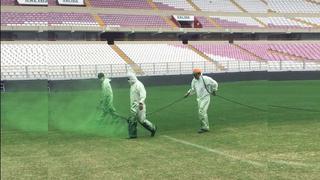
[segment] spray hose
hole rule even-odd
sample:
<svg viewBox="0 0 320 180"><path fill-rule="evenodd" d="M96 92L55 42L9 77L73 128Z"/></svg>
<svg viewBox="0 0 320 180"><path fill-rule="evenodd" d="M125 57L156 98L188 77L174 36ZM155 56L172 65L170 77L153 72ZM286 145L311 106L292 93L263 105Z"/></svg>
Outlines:
<svg viewBox="0 0 320 180"><path fill-rule="evenodd" d="M152 112L148 113L147 114L147 115L151 115L164 110L165 109L166 109L179 102L183 100L184 99L186 98L182 97L180 98L179 98L168 104ZM116 116L121 119L125 120L129 120L127 119L129 118L122 115L115 112L111 114L115 116Z"/></svg>
<svg viewBox="0 0 320 180"><path fill-rule="evenodd" d="M159 112L170 107L175 104L185 99L185 97L181 97L172 102L154 111L149 113L147 113L147 115L151 115L155 113Z"/></svg>
<svg viewBox="0 0 320 180"><path fill-rule="evenodd" d="M320 110L312 109L302 108L292 107L286 106L272 105L267 105L274 108L288 109L289 110L300 111L313 112L320 113Z"/></svg>
<svg viewBox="0 0 320 180"><path fill-rule="evenodd" d="M259 111L266 112L268 111L254 106L242 103L228 98L224 97L220 95L216 95L216 97L218 97L226 101L236 104L249 108L252 109Z"/></svg>
<svg viewBox="0 0 320 180"><path fill-rule="evenodd" d="M263 112L268 112L272 113L273 112L263 109L261 109L261 108L246 104L239 102L229 98L224 97L220 95L215 95L218 97L232 103L247 107L248 108ZM273 105L268 105L269 107L276 108L286 109L289 110L298 111L313 112L320 113L320 110L313 109L301 108L285 106Z"/></svg>
<svg viewBox="0 0 320 180"><path fill-rule="evenodd" d="M215 96L231 103L246 107L257 111L264 112L270 112L270 111L254 106L243 103L220 95L215 95ZM273 108L279 108L291 110L295 111L299 111L314 112L318 113L320 112L319 110L303 108L290 107L286 106L272 105L267 105ZM156 110L149 113L147 113L147 115L151 115L162 111L174 105L175 104L180 102L186 98L184 97L180 97L172 102ZM122 119L127 120L127 117L124 116L116 113L113 114L116 116L117 116Z"/></svg>

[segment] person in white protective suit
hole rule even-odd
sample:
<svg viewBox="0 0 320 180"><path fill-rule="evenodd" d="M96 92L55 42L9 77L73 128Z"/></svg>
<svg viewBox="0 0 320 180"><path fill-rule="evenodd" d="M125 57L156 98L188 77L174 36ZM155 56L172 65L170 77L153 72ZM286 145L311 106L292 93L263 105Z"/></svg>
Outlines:
<svg viewBox="0 0 320 180"><path fill-rule="evenodd" d="M155 134L157 129L156 126L146 119L146 107L145 103L146 95L146 91L144 85L139 81L134 73L129 73L128 76L128 81L130 85L130 116L128 119L128 125L129 137L130 139L135 138L137 138L137 122L138 122L146 129L151 132L151 136L152 138Z"/></svg>
<svg viewBox="0 0 320 180"><path fill-rule="evenodd" d="M194 78L192 81L191 85L191 89L185 94L185 97L195 94L197 95L198 109L199 118L200 122L200 128L197 133L201 133L208 132L210 128L209 125L208 117L207 112L210 102L210 94L214 95L215 96L218 89L218 83L210 77L202 75L202 70L199 68L194 68L193 70L193 74Z"/></svg>
<svg viewBox="0 0 320 180"><path fill-rule="evenodd" d="M101 88L102 90L100 103L100 107L102 111L100 117L99 122L102 123L104 122L108 115L109 115L113 116L116 110L115 109L113 103L113 92L110 83L111 80L104 75L103 73L99 73L98 76L98 78L101 82Z"/></svg>

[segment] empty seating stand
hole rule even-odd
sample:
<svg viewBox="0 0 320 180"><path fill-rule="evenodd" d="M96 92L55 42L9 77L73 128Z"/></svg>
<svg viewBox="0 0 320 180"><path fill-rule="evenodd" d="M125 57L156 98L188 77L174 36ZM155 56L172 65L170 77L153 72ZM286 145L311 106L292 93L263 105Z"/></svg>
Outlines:
<svg viewBox="0 0 320 180"><path fill-rule="evenodd" d="M269 10L280 13L320 13L320 5L315 3L310 2L306 0L243 0L191 0L194 5L198 8L203 11L222 12L242 12L244 11L254 13L267 13ZM152 9L154 6L150 4L155 4L158 9L163 10L184 10L193 11L196 9L186 0L90 0L89 2L90 6L97 8L109 8L132 9ZM16 0L1 0L1 6L17 6ZM48 0L48 6L56 6L58 5L56 0ZM318 0L312 0L315 2Z"/></svg>
<svg viewBox="0 0 320 180"><path fill-rule="evenodd" d="M267 0L268 6L271 10L281 13L320 13L320 5L315 4L310 2L308 2L305 0Z"/></svg>
<svg viewBox="0 0 320 180"><path fill-rule="evenodd" d="M97 23L92 15L88 13L50 13L47 15L51 18L48 18L49 25L54 26L90 26L99 27L99 24Z"/></svg>
<svg viewBox="0 0 320 180"><path fill-rule="evenodd" d="M27 13L9 12L1 12L1 25L10 26L48 26L48 18L47 13Z"/></svg>
<svg viewBox="0 0 320 180"><path fill-rule="evenodd" d="M1 79L72 79L95 78L98 72L103 72L110 76L123 76L128 71L128 66L112 49L109 45L103 43L91 44L80 43L78 44L1 44Z"/></svg>
<svg viewBox="0 0 320 180"><path fill-rule="evenodd" d="M138 9L151 9L151 7L148 3L147 0L91 0L90 2L91 6L95 7L104 8L121 8Z"/></svg>
<svg viewBox="0 0 320 180"><path fill-rule="evenodd" d="M16 4L16 0L1 0L1 6L15 5Z"/></svg>
<svg viewBox="0 0 320 180"><path fill-rule="evenodd" d="M153 1L156 5L158 9L165 10L183 10L194 11L194 8L185 0L154 0Z"/></svg>
<svg viewBox="0 0 320 180"><path fill-rule="evenodd" d="M243 51L235 46L230 44L225 43L223 44L197 44L193 45L194 47L203 52L214 60L218 62L222 65L229 71L260 71L267 70L267 65L265 62L259 61L257 57L253 55Z"/></svg>
<svg viewBox="0 0 320 180"><path fill-rule="evenodd" d="M116 44L133 62L139 66L146 75L189 74L192 67L200 67L204 69L206 73L226 71L230 72L249 71L286 71L295 70L299 71L310 70L320 70L320 43L312 42L308 42L272 43L274 42L249 43L243 42L236 44L231 44L220 42L213 43L191 42L192 46L186 45L176 42L165 42L151 43L147 42L135 43L124 42ZM1 45L1 80L26 79L79 79L96 78L97 72L102 72L111 77L118 77L125 76L131 68L110 46L105 43L97 43L80 42L72 43L68 42L50 43L22 43L24 42L12 43L6 42ZM223 66L224 69L217 68L217 63ZM209 59L200 54L205 54Z"/></svg>
<svg viewBox="0 0 320 180"><path fill-rule="evenodd" d="M170 44L163 43L159 44L151 44L118 44L119 48L124 52L136 63L141 66L142 70L148 75L178 74L188 74L192 68L197 66L207 70L205 72L212 72L216 71L215 65L209 62L205 59L188 48L184 45Z"/></svg>
<svg viewBox="0 0 320 180"><path fill-rule="evenodd" d="M98 27L99 25L95 20L91 14L87 13L27 13L7 12L1 12L1 25L4 26L91 26Z"/></svg>
<svg viewBox="0 0 320 180"><path fill-rule="evenodd" d="M268 27L273 28L279 28L290 29L288 28L295 29L308 29L312 28L312 26L296 21L283 17L259 17L256 19L258 19L264 23L268 25Z"/></svg>
<svg viewBox="0 0 320 180"><path fill-rule="evenodd" d="M237 3L248 12L255 13L267 13L268 8L269 7L260 0L235 0L236 4Z"/></svg>
<svg viewBox="0 0 320 180"><path fill-rule="evenodd" d="M296 18L310 23L314 24L318 26L320 26L320 17L298 17Z"/></svg>
<svg viewBox="0 0 320 180"><path fill-rule="evenodd" d="M202 11L206 11L223 12L243 12L237 8L234 4L232 4L230 0L193 0L193 1Z"/></svg>
<svg viewBox="0 0 320 180"><path fill-rule="evenodd" d="M263 28L264 26L257 22L257 21L250 17L244 17L226 16L211 16L211 18L215 20L221 27L230 28Z"/></svg>
<svg viewBox="0 0 320 180"><path fill-rule="evenodd" d="M170 26L166 23L164 19L163 20L160 16L150 15L133 15L113 14L99 14L99 15L106 25L106 26L115 27L131 27L150 28L170 28Z"/></svg>

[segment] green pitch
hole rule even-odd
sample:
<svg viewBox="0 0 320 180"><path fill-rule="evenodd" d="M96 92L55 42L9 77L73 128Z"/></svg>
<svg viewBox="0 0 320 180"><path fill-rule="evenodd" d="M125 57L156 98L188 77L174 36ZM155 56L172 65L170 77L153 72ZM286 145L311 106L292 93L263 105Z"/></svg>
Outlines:
<svg viewBox="0 0 320 180"><path fill-rule="evenodd" d="M158 125L159 129L155 138L149 138L149 133L142 128L138 129L139 138L135 140L127 140L127 127L125 121L109 118L103 125L98 125L95 121L99 116L99 111L96 107L99 101L100 90L81 91L41 92L7 92L1 94L1 179L136 179L269 179L318 179L320 175L320 113L267 107L270 104L320 110L320 81L249 81L247 82L220 83L218 94L248 104L269 110L269 112L260 112L227 102L218 98L213 98L208 112L211 128L209 133L199 135L196 132L199 126L195 97L188 98L161 112L153 114L147 118ZM147 87L147 112L151 112L181 97L190 86L175 86ZM114 101L117 111L123 115L128 115L129 110L129 88L114 88Z"/></svg>

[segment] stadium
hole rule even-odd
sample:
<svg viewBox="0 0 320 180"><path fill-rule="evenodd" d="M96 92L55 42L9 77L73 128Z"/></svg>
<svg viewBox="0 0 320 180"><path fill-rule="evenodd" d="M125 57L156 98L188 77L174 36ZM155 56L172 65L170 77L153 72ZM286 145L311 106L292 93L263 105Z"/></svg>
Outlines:
<svg viewBox="0 0 320 180"><path fill-rule="evenodd" d="M1 0L1 179L131 179L299 179L318 180L320 175L320 0ZM148 127L139 120L137 137L129 139L133 97L132 88L138 82L142 84L138 88L140 97L145 87L146 98L139 102L137 117L143 119L142 110L153 125L151 136ZM202 85L209 99L207 113L211 130L197 132L203 116L198 94L188 97L193 88L194 81ZM106 111L101 107L106 78L112 90L108 91L114 107L100 122L101 113ZM219 85L213 92L208 90L204 77L215 80ZM202 79L197 80L197 73Z"/></svg>

